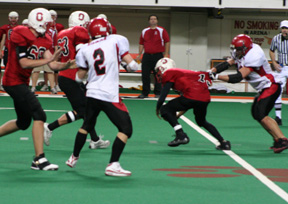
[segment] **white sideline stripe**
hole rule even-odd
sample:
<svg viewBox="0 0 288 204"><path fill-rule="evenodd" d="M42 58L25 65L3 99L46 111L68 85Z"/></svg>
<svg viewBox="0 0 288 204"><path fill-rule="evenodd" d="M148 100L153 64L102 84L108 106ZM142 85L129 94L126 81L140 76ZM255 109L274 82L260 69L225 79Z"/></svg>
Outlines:
<svg viewBox="0 0 288 204"><path fill-rule="evenodd" d="M280 197L287 202L288 202L288 195L286 191L285 191L269 179L259 171L252 166L236 154L233 151L229 150L223 150L223 152L227 154L229 156L235 161L247 170L252 174L260 181L264 184ZM198 126L186 117L184 116L179 117L190 126L194 129L201 134L210 141L216 145L220 144L219 143L216 139L209 134L203 130Z"/></svg>

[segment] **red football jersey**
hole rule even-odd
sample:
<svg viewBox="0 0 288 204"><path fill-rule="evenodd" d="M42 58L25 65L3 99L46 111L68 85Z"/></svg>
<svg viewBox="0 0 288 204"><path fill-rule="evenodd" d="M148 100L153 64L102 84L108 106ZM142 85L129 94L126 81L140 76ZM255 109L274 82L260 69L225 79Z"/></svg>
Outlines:
<svg viewBox="0 0 288 204"><path fill-rule="evenodd" d="M209 102L210 100L210 93L208 89L208 86L212 84L211 80L209 76L208 72L195 71L182 69L178 68L172 68L165 71L162 77L162 84L164 85L168 82L174 82L173 89L178 91L182 93L184 97L194 100L202 101L205 102Z"/></svg>
<svg viewBox="0 0 288 204"><path fill-rule="evenodd" d="M84 44L89 42L90 38L87 30L83 27L79 26L75 26L75 27L70 28L60 31L57 38L58 40L58 45L64 49L61 54L61 62L66 62L70 59L75 59L76 53L76 46L79 44ZM62 76L75 80L75 75L78 70L79 69L66 69L68 70L60 71L59 76Z"/></svg>
<svg viewBox="0 0 288 204"><path fill-rule="evenodd" d="M55 48L57 45L57 30L55 26L49 24L47 25L46 34L47 34L51 37L52 41L52 49L49 51L53 54L54 53L55 49Z"/></svg>
<svg viewBox="0 0 288 204"><path fill-rule="evenodd" d="M4 25L0 28L3 32L3 34L6 34L5 45L6 48L8 48L8 45L10 40L12 29L18 26L17 24L13 26L14 25L8 24L6 25ZM1 38L2 40L2 37Z"/></svg>
<svg viewBox="0 0 288 204"><path fill-rule="evenodd" d="M64 29L64 26L62 24L58 23L57 22L55 26L56 26L57 33L58 33Z"/></svg>
<svg viewBox="0 0 288 204"><path fill-rule="evenodd" d="M33 68L29 69L23 69L19 63L18 56L15 49L19 46L27 46L27 58L32 59L39 59L43 58L44 51L51 49L52 45L52 41L50 37L46 34L47 35L41 37L37 37L32 33L28 27L24 26L16 26L13 30L10 41L8 51L8 56L9 60L3 77L3 86L12 86L16 85L25 84L29 85L29 79L31 75Z"/></svg>

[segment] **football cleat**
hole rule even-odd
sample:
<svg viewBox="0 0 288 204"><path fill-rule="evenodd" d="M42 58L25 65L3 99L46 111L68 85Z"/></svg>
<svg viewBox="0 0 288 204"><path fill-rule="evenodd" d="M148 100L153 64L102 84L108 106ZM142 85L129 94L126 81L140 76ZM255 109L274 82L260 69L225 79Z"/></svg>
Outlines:
<svg viewBox="0 0 288 204"><path fill-rule="evenodd" d="M44 123L44 142L46 146L49 146L50 144L50 139L52 136L52 131L50 131L50 129L48 127L49 124L48 123Z"/></svg>
<svg viewBox="0 0 288 204"><path fill-rule="evenodd" d="M231 145L230 141L223 140L220 144L220 145L215 148L218 150L231 150Z"/></svg>
<svg viewBox="0 0 288 204"><path fill-rule="evenodd" d="M186 133L182 133L175 136L177 137L172 141L168 143L168 146L173 147L175 147L183 144L187 144L191 141L190 140Z"/></svg>
<svg viewBox="0 0 288 204"><path fill-rule="evenodd" d="M286 149L288 149L288 139L286 138L282 138L278 140L276 146L275 144L273 150L274 152L275 153L280 153Z"/></svg>
<svg viewBox="0 0 288 204"><path fill-rule="evenodd" d="M69 167L74 168L76 165L79 158L79 157L80 156L76 157L72 154L68 160L67 159L66 163Z"/></svg>
<svg viewBox="0 0 288 204"><path fill-rule="evenodd" d="M110 141L108 140L102 140L103 136L99 136L99 140L95 142L91 140L89 146L90 149L98 149L98 148L102 149L106 148L110 145Z"/></svg>
<svg viewBox="0 0 288 204"><path fill-rule="evenodd" d="M121 167L119 162L113 162L111 163L106 167L105 171L105 175L110 176L115 176L122 177L131 176L131 172L127 170L125 170Z"/></svg>
<svg viewBox="0 0 288 204"><path fill-rule="evenodd" d="M44 153L40 155L39 156L34 158L32 162L31 169L36 170L41 170L45 171L54 170L58 170L59 166L55 164L51 164L45 157Z"/></svg>

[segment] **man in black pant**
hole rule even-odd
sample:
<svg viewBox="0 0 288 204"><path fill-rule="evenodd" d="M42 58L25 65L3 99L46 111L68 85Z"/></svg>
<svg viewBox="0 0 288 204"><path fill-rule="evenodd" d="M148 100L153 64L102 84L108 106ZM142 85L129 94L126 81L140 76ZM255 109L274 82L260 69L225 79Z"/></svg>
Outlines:
<svg viewBox="0 0 288 204"><path fill-rule="evenodd" d="M136 59L136 61L141 61L141 55L144 49L142 61L142 79L143 87L142 94L137 97L140 98L146 98L150 92L150 74L152 70L154 77L154 79L156 74L154 68L158 60L164 57L168 57L169 54L170 42L169 36L166 30L162 27L158 26L158 17L155 15L150 15L148 19L150 26L142 30L139 42L139 54ZM155 97L159 97L161 90L161 85L155 78L155 84L154 91Z"/></svg>

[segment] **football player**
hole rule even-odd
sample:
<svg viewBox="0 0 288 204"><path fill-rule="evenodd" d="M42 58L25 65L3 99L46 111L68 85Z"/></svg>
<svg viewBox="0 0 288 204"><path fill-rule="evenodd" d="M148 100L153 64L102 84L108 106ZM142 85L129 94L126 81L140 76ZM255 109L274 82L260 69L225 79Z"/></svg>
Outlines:
<svg viewBox="0 0 288 204"><path fill-rule="evenodd" d="M173 147L189 143L189 138L182 128L178 121L178 118L190 109L193 109L196 121L199 126L203 127L213 135L221 144L215 148L221 150L230 150L231 146L230 142L223 139L223 138L215 127L210 123L206 119L207 108L210 101L210 93L207 87L212 84L208 73L177 68L174 61L169 58L162 58L157 63L155 67L156 75L158 83L162 83L163 87L156 107L156 114L160 119L163 118L173 127L177 137L172 141L168 143L168 146ZM163 104L171 88L181 93L181 96L170 101L164 105Z"/></svg>
<svg viewBox="0 0 288 204"><path fill-rule="evenodd" d="M50 51L52 44L51 38L46 33L46 26L51 20L51 16L47 9L42 8L38 8L30 11L28 18L28 27L22 26L18 26L14 28L11 36L8 50L10 59L8 61L7 67L3 79L3 86L6 92L13 98L17 119L8 121L0 127L0 137L14 132L20 130L26 130L30 125L33 118L33 123L32 134L35 152L35 157L32 162L31 168L35 170L57 170L59 165L52 164L51 165L44 155L43 146L43 141L44 123L46 120L46 115L35 95L29 90L29 80L33 67L48 64L52 70L59 70L76 67L72 60L65 63L57 62L59 56L61 51L60 49L52 55Z"/></svg>
<svg viewBox="0 0 288 204"><path fill-rule="evenodd" d="M8 15L9 24L4 25L0 28L2 31L2 35L0 47L0 59L3 59L4 66L6 67L8 59L8 46L12 30L14 27L18 26L18 24L19 14L15 11L11 11ZM0 71L0 90L3 90L3 87L1 86L1 82L2 74ZM2 53L3 47L4 49L4 53ZM5 49L4 47L5 45Z"/></svg>
<svg viewBox="0 0 288 204"><path fill-rule="evenodd" d="M59 84L61 89L66 95L74 111L70 111L63 115L57 120L49 124L47 123L44 124L45 131L44 134L44 141L46 145L50 145L50 139L52 135L52 131L60 126L74 121L84 117L86 102L85 92L83 88L84 87L83 83L79 83L75 81L76 73L79 69L67 69L59 73ZM58 45L64 48L61 54L60 62L66 62L71 59L75 59L76 53L80 48L84 44L90 42L90 37L87 28L90 18L86 12L82 11L76 11L70 14L68 22L69 28L61 31L58 35ZM110 143L108 140L105 141L98 137L94 128L90 132L91 139L89 147L92 149L101 148L107 148Z"/></svg>
<svg viewBox="0 0 288 204"><path fill-rule="evenodd" d="M240 34L233 38L230 46L232 58L214 67L210 70L210 77L214 80L218 79L230 83L238 83L244 79L259 93L255 98L252 107L252 117L259 122L262 126L274 139L274 144L271 148L275 153L279 153L288 148L288 140L283 134L275 120L268 116L275 103L276 100L281 92L281 80L277 73L273 72L272 71L264 52L260 46L252 42L252 39L248 35ZM238 69L236 74L224 75L219 75L217 74L227 69L233 64L237 64Z"/></svg>
<svg viewBox="0 0 288 204"><path fill-rule="evenodd" d="M132 172L125 170L120 166L119 159L129 138L132 136L132 123L127 109L125 105L121 100L119 96L119 65L122 59L128 64L127 69L130 71L134 71L138 70L138 65L133 59L129 53L129 43L126 37L119 35L109 35L110 29L109 23L106 19L100 18L94 18L90 23L88 30L93 40L89 43L84 45L78 52L76 56L76 61L79 69L76 75L76 80L79 81L88 73L88 80L86 96L87 98L86 113L82 127L79 130L76 136L74 150L71 156L66 162L67 165L74 168L78 160L80 152L84 145L89 131L95 127L97 118L100 112L104 111L113 124L118 128L118 132L112 147L112 152L109 164L105 170L105 174L109 176L130 176Z"/></svg>

